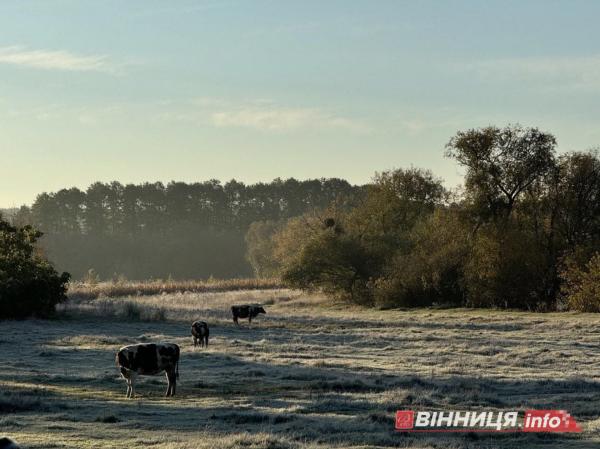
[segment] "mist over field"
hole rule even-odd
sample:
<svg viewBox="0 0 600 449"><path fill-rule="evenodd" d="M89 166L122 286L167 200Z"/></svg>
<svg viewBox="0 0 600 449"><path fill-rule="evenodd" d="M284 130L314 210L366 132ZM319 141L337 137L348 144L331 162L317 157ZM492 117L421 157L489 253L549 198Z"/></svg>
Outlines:
<svg viewBox="0 0 600 449"><path fill-rule="evenodd" d="M32 224L46 233L40 243L59 270L70 272L74 279L83 279L91 269L102 279L125 278L138 280L170 277L176 279L249 277L255 273L246 258L245 236L252 222L261 221L280 222L307 212L326 208L333 203L346 208L359 201L363 189L340 179L326 179L303 181L278 179L272 182L249 185L232 180L224 185L215 180L201 183L146 183L139 185L123 185L117 182L107 184L95 183L84 191L74 188L67 188L54 192L40 194L30 208L26 206L12 213L13 221Z"/></svg>

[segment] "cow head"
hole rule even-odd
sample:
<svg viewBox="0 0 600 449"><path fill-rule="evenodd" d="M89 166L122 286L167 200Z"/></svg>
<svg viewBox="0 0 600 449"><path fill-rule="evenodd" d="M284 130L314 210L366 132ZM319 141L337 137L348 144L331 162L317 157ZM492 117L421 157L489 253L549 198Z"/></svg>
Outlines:
<svg viewBox="0 0 600 449"><path fill-rule="evenodd" d="M122 348L117 352L116 357L116 362L117 366L127 368L129 367L129 361L126 353L126 349Z"/></svg>
<svg viewBox="0 0 600 449"><path fill-rule="evenodd" d="M261 306L256 306L255 310L256 310L257 314L258 313L266 314L266 313L265 309Z"/></svg>

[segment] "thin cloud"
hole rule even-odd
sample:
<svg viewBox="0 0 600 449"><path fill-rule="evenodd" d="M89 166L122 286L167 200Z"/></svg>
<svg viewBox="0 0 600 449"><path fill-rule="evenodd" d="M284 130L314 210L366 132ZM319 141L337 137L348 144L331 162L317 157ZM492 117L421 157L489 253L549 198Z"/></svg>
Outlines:
<svg viewBox="0 0 600 449"><path fill-rule="evenodd" d="M311 109L271 108L241 108L243 109L214 112L211 116L213 124L219 127L243 127L271 131L275 131L295 129L308 126L316 122L320 116L318 111Z"/></svg>
<svg viewBox="0 0 600 449"><path fill-rule="evenodd" d="M367 133L373 131L369 125L359 120L339 115L320 107L297 107L281 105L269 99L259 98L234 102L228 99L211 97L198 97L185 102L169 101L161 101L157 105L162 110L153 117L159 121L186 123L221 128L243 128L266 132L285 132L303 129L343 129L350 132L359 133Z"/></svg>
<svg viewBox="0 0 600 449"><path fill-rule="evenodd" d="M317 108L300 108L284 107L266 103L221 109L210 114L212 125L219 127L232 127L249 128L264 131L290 131L308 128L336 128L359 132L368 132L368 127L361 123L349 118L340 116Z"/></svg>
<svg viewBox="0 0 600 449"><path fill-rule="evenodd" d="M115 69L110 64L107 56L103 55L79 55L63 50L33 50L18 46L10 46L8 47L0 47L0 64L5 64L39 69L52 70L82 72L99 72L114 73Z"/></svg>
<svg viewBox="0 0 600 449"><path fill-rule="evenodd" d="M473 72L486 79L501 80L519 80L536 83L540 89L548 88L600 90L600 55L592 55L590 56L568 57L518 58L508 58L474 62L457 66L458 69Z"/></svg>

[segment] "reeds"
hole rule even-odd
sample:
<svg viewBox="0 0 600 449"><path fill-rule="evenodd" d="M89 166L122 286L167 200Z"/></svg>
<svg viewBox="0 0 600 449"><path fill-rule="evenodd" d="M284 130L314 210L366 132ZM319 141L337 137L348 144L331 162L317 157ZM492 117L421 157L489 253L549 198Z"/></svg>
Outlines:
<svg viewBox="0 0 600 449"><path fill-rule="evenodd" d="M94 299L101 297L119 297L156 295L165 293L188 292L192 293L211 292L220 292L242 290L259 290L283 288L280 279L271 278L267 279L246 278L221 280L212 278L207 280L158 280L136 281L119 281L91 283L79 282L70 283L68 294L69 298L76 301L82 301Z"/></svg>

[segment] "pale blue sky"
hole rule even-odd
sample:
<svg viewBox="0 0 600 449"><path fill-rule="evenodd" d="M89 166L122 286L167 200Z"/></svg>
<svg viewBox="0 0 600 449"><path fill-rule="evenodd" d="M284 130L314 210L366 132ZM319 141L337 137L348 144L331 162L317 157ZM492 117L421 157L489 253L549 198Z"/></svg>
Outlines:
<svg viewBox="0 0 600 449"><path fill-rule="evenodd" d="M355 183L366 183L376 171L413 165L432 169L452 186L460 182L460 173L454 162L443 158L443 146L458 129L519 122L555 133L561 151L586 149L600 144L600 1L457 1L336 1L228 0L166 1L2 0L0 8L0 208L32 202L37 193L74 185L85 189L93 180L130 182L182 180L237 179L248 182L268 181L276 177L341 177Z"/></svg>

